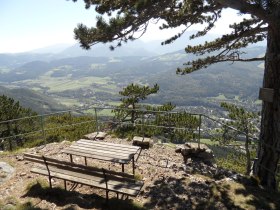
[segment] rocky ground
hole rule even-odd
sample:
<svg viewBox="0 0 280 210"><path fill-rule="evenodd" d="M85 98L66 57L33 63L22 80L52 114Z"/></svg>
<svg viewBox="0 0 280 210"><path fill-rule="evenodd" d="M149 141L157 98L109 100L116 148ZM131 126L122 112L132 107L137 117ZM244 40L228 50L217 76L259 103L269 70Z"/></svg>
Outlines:
<svg viewBox="0 0 280 210"><path fill-rule="evenodd" d="M47 187L47 178L42 176L30 173L30 169L33 164L24 160L21 152L9 154L3 153L0 157L0 209L16 209L21 204L27 209L133 209L267 209L258 206L258 197L255 196L251 203L241 198L245 196L245 186L239 182L244 177L226 170L218 169L213 165L207 165L199 161L190 161L185 164L181 154L175 153L175 149L173 145L165 144L154 144L152 148L143 150L140 155L136 164L136 176L144 181L145 184L140 194L135 198L130 198L124 201L115 199L115 194L110 194L109 206L104 206L105 191L85 186L76 186L69 183L67 188L72 190L66 192L63 189L63 182L59 180L52 180L53 184L56 188L51 190ZM69 157L60 152L63 148L68 147L71 143L67 141L59 143L53 143L40 147L24 150L27 152L38 152L47 156L69 161ZM120 171L121 165L107 162L102 162L95 160L89 160L88 164L100 167L106 167ZM108 135L103 141L125 144L130 144L132 143L124 139L113 138ZM240 198L236 200L235 195L231 195L231 188L238 188ZM83 163L83 159L79 157L75 157L73 162ZM126 172L131 172L131 165L125 167ZM265 207L271 207L268 203ZM12 168L7 165L8 163Z"/></svg>

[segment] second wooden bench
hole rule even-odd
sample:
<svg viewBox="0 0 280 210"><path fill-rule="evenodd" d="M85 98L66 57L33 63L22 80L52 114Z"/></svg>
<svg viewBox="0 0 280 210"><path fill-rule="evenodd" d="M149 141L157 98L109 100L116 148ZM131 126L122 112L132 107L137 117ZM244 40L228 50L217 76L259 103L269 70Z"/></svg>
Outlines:
<svg viewBox="0 0 280 210"><path fill-rule="evenodd" d="M94 187L106 190L106 203L109 197L108 192L116 192L118 197L119 193L128 196L132 196L134 197L138 195L143 185L143 181L137 181L134 177L134 175L121 172L117 172L110 170L102 169L95 167L86 166L72 163L51 158L40 155L25 153L23 158L28 161L38 163L38 164L31 168L31 172L43 175L48 176L50 188L52 188L51 178L55 178L64 180L64 185L66 190L66 181L77 183Z"/></svg>

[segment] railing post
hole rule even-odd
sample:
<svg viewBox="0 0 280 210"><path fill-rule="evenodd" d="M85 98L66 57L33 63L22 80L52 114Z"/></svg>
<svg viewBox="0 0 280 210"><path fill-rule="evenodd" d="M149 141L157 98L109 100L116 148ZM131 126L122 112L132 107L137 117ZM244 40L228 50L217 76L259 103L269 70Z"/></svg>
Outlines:
<svg viewBox="0 0 280 210"><path fill-rule="evenodd" d="M99 132L99 127L98 123L97 112L96 108L94 108L95 114L96 127L96 131Z"/></svg>
<svg viewBox="0 0 280 210"><path fill-rule="evenodd" d="M44 125L44 117L42 114L40 117L41 124L41 128L44 141L45 146L47 142L46 141L46 137Z"/></svg>
<svg viewBox="0 0 280 210"><path fill-rule="evenodd" d="M12 139L11 132L12 134L10 122L9 120L7 123L7 129L8 133L7 131L8 135L9 143L9 148L11 152L13 149L12 143Z"/></svg>
<svg viewBox="0 0 280 210"><path fill-rule="evenodd" d="M200 144L201 132L201 126L202 120L201 119L202 115L200 113L199 115L199 126L198 139L198 148L200 148Z"/></svg>
<svg viewBox="0 0 280 210"><path fill-rule="evenodd" d="M144 141L144 111L140 111L142 112L142 117L141 122L142 120L141 125L141 129L142 137L143 137L142 141Z"/></svg>

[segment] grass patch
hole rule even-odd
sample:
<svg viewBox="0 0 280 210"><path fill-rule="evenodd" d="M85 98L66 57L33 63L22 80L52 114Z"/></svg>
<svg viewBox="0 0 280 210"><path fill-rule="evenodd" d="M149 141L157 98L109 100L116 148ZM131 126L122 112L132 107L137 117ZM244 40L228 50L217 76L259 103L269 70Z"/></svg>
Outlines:
<svg viewBox="0 0 280 210"><path fill-rule="evenodd" d="M1 200L0 203L0 209L3 210L41 210L41 208L36 207L30 202L20 203L18 199L12 196L5 199L6 200Z"/></svg>
<svg viewBox="0 0 280 210"><path fill-rule="evenodd" d="M249 179L247 184L240 183L232 181L225 182L221 184L212 184L212 198L209 200L215 201L216 204L220 202L224 204L228 209L248 209L252 210L263 209L274 209L272 210L280 209L280 204L279 193L273 192L269 192L258 187L254 185L249 185ZM212 203L210 201L210 205L207 206L211 208Z"/></svg>
<svg viewBox="0 0 280 210"><path fill-rule="evenodd" d="M134 176L134 177L136 180L141 181L143 179L143 175L141 174L136 173Z"/></svg>
<svg viewBox="0 0 280 210"><path fill-rule="evenodd" d="M46 75L39 77L39 79L32 81L33 87L34 85L44 87L50 89L47 91L52 92L60 92L68 90L73 90L83 88L90 87L93 85L107 86L107 84L112 80L108 77L81 77L83 78L74 79L69 76L59 77L51 77L50 75L46 74ZM115 88L115 86L110 84L110 88Z"/></svg>
<svg viewBox="0 0 280 210"><path fill-rule="evenodd" d="M55 99L58 101L63 105L70 107L79 106L81 104L79 100L75 99L60 97Z"/></svg>

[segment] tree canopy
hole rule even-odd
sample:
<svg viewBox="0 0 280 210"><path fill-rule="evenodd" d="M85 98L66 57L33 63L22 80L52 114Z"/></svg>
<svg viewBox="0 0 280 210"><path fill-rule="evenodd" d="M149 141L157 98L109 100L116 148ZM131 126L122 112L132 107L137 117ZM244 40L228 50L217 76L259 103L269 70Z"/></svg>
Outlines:
<svg viewBox="0 0 280 210"><path fill-rule="evenodd" d="M185 74L208 66L211 64L224 61L247 61L264 60L264 57L250 58L243 58L241 49L248 46L250 44L265 40L267 36L268 24L275 25L275 20L272 13L274 7L279 7L280 3L276 0L187 0L183 1L179 0L149 0L127 1L121 0L111 1L107 0L103 1L93 1L85 0L86 8L94 6L97 13L98 13L96 27L88 27L81 23L74 31L75 37L80 43L83 48L88 49L93 45L99 42L106 43L116 41L116 45L110 47L113 49L130 40L136 39L146 32L149 23L164 20L164 23L159 27L162 29L175 28L181 26L185 26L181 32L166 40L161 44L167 44L171 43L177 39L191 26L197 24L205 24L204 28L191 36L190 39L194 39L205 35L214 27L216 22L222 17L222 10L229 7L240 11L240 15L251 14L251 18L245 18L239 23L235 23L229 26L232 30L230 34L225 34L218 38L210 42L206 42L202 45L194 46L188 45L185 49L187 53L192 53L201 56L209 53L216 52L216 54L212 54L196 60L185 63L186 67L183 69L178 69L178 73ZM105 17L106 16L108 17L108 22Z"/></svg>
<svg viewBox="0 0 280 210"><path fill-rule="evenodd" d="M36 115L36 113L31 110L32 109L22 107L19 103L20 102L16 101L12 98L10 98L4 95L3 95L1 96L0 97L0 123L1 121L0 128L0 138L3 138L8 137L13 135L15 136L21 133L25 133L27 130L31 130L30 126L33 126L31 122L32 121L28 119L20 121L15 120L13 121L11 120L15 119L27 117L34 115ZM16 140L19 142L19 146L23 144L23 140L19 137L18 136ZM9 147L11 151L13 147L13 146L11 138L9 138ZM0 141L0 143L2 148L3 146Z"/></svg>
<svg viewBox="0 0 280 210"><path fill-rule="evenodd" d="M228 111L228 116L231 120L225 123L228 126L236 128L238 132L235 131L235 135L241 134L240 133L240 131L244 134L246 138L244 144L245 151L246 155L246 175L249 175L251 171L251 156L249 148L249 146L251 143L250 135L253 136L253 134L257 131L256 122L258 117L258 113L248 111L241 107L236 106L236 105L223 102L222 104L221 102L221 107Z"/></svg>
<svg viewBox="0 0 280 210"><path fill-rule="evenodd" d="M190 36L190 39L205 36L215 25L219 19L223 16L222 11L227 8L231 8L239 11L240 15L250 15L239 22L229 25L231 32L220 37L212 41L196 46L186 46L185 51L200 56L196 60L190 61L185 63L185 68L177 69L177 73L184 74L192 72L207 67L212 64L227 61L248 61L265 60L265 69L264 74L263 87L269 89L274 92L272 101L263 101L260 141L257 160L255 161L254 174L259 177L260 183L264 186L275 188L276 184L275 175L280 155L278 151L280 147L280 67L280 0L133 0L84 0L87 9L93 6L99 15L95 27L88 27L83 24L79 24L75 30L74 28L75 37L80 43L83 48L88 49L94 44L101 42L104 43L110 42L116 44L110 47L113 49L130 40L135 40L145 33L150 23L163 20L163 24L159 27L162 29L170 29L184 26L181 32L166 40L161 44L169 44L179 38L193 25L201 24L204 28ZM264 57L247 58L241 50L246 47L250 44L256 43L267 39L267 49Z"/></svg>
<svg viewBox="0 0 280 210"><path fill-rule="evenodd" d="M149 95L157 93L159 89L159 87L156 83L153 87L146 86L142 86L135 84L132 83L127 86L121 91L118 93L122 96L121 101L121 105L118 107L122 109L118 109L114 112L116 113L116 117L122 121L126 121L129 116L128 120L134 123L137 118L139 117L137 112L134 110L142 107L139 106L139 102L146 99Z"/></svg>

